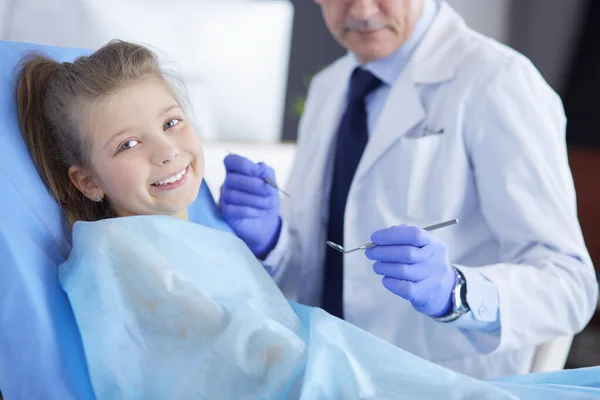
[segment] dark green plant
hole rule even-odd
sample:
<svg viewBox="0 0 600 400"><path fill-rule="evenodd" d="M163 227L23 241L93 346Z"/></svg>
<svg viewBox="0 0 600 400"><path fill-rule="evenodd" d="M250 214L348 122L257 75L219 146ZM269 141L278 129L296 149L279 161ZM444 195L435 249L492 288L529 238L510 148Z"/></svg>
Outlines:
<svg viewBox="0 0 600 400"><path fill-rule="evenodd" d="M304 76L303 80L303 84L305 89L304 93L298 94L292 99L290 114L294 117L298 119L302 116L306 100L307 92L311 82L315 75L317 75L324 67L319 67L314 73Z"/></svg>

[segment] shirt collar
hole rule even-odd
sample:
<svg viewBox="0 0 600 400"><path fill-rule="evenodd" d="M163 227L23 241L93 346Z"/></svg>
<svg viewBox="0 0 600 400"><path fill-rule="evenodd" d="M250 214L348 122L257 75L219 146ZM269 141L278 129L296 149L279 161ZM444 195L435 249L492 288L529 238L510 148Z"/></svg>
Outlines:
<svg viewBox="0 0 600 400"><path fill-rule="evenodd" d="M387 57L367 63L363 67L381 80L385 85L392 86L404 68L414 50L425 34L435 18L439 5L436 0L425 0L423 12L416 25L409 39L393 53ZM349 53L352 61L354 65L352 69L360 65L356 57L353 53Z"/></svg>

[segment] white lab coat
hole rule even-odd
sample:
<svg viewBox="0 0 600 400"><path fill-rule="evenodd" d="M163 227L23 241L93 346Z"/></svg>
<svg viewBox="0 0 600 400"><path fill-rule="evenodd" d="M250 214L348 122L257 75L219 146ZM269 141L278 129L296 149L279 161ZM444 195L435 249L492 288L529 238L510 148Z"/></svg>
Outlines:
<svg viewBox="0 0 600 400"><path fill-rule="evenodd" d="M442 2L437 18L393 87L364 153L349 192L345 217L344 244L353 247L370 241L372 231L402 223L424 226L458 217L460 224L434 232L447 245L450 261L470 274L476 270L498 287L501 335L461 329L458 322L442 324L415 311L410 303L386 290L362 251L344 255L344 319L393 344L426 359L471 376L487 378L530 371L536 345L558 337L573 334L585 326L596 308L598 292L596 278L577 220L574 187L567 160L565 141L565 117L560 99L526 58L510 49L470 30L450 6ZM329 190L331 180L334 137L344 106L344 95L352 67L349 57L342 57L313 79L299 130L297 157L287 185L292 200L284 200L284 224L280 241L265 263L276 268L275 279L288 298L310 305L320 304ZM496 317L478 297L476 279L467 276L470 306L477 317L488 322Z"/></svg>

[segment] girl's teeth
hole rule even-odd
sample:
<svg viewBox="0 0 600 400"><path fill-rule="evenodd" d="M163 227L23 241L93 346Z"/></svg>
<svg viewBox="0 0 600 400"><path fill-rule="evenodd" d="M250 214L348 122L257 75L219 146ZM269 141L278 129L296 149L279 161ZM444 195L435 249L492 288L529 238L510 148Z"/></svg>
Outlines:
<svg viewBox="0 0 600 400"><path fill-rule="evenodd" d="M176 175L164 181L159 182L155 185L164 185L173 183L181 179L184 175L186 171L185 170L181 172L180 172Z"/></svg>

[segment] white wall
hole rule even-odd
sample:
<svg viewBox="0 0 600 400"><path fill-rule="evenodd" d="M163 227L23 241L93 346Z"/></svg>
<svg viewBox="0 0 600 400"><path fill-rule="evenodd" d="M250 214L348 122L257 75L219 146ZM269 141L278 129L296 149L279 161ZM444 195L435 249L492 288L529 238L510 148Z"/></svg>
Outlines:
<svg viewBox="0 0 600 400"><path fill-rule="evenodd" d="M191 104L193 121L204 138L273 143L280 141L283 118L294 6L287 0L254 1L232 0L196 1L176 0L0 0L0 40L11 40L53 45L94 49L115 38L144 43L155 50L168 69L176 70L185 83Z"/></svg>

